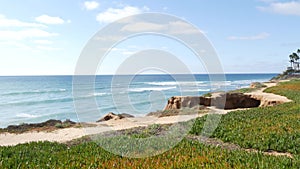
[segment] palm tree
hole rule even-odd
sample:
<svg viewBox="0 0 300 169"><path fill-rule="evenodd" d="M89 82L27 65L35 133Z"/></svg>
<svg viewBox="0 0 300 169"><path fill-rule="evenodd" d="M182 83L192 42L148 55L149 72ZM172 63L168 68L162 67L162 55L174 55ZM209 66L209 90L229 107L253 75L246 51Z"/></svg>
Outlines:
<svg viewBox="0 0 300 169"><path fill-rule="evenodd" d="M298 52L297 50L297 53L294 53L292 54L295 62L293 63L296 64L295 67L295 69L299 70L299 64L298 60L300 59L299 55L297 54ZM300 52L300 51L299 50L299 52Z"/></svg>
<svg viewBox="0 0 300 169"><path fill-rule="evenodd" d="M294 55L292 54L290 55L289 56L292 69L293 67L294 59Z"/></svg>

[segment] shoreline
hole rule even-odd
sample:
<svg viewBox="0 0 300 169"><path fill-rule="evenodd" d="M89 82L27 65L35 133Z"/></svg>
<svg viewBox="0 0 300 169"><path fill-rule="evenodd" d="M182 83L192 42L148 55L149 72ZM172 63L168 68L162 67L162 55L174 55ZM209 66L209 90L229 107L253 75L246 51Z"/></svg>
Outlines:
<svg viewBox="0 0 300 169"><path fill-rule="evenodd" d="M97 125L93 127L86 127L76 128L72 127L68 128L54 130L49 132L43 131L31 131L19 134L5 132L0 134L0 146L12 146L25 143L31 142L46 141L63 143L69 141L80 138L86 136L97 134L99 134L110 131L114 131L130 129L138 127L146 127L153 124L171 124L188 121L207 114L202 114L200 115L184 115L164 117L158 118L160 117L149 116L132 118L128 118L97 123L86 123L88 124Z"/></svg>
<svg viewBox="0 0 300 169"><path fill-rule="evenodd" d="M60 129L58 128L52 131L28 131L20 134L4 132L5 133L0 133L0 146L12 146L29 142L46 141L63 143L89 135L98 134L110 131L114 131L130 129L138 127L145 127L154 124L171 124L188 121L208 114L207 112L202 114L186 115L179 115L163 117L147 116L142 117L126 118L115 120L111 120L97 123L95 122L87 123L83 123L81 127L74 127L64 128ZM277 95L270 93L266 93L262 91L267 88L275 86L281 81L276 82L265 82L266 87L250 92L250 94L264 95L267 97L278 99L282 99L283 103L284 102L292 101L282 96ZM233 111L249 109L249 108L236 109L226 110L220 109L213 107L208 107L210 111L220 114L226 114ZM249 94L248 92L244 94Z"/></svg>

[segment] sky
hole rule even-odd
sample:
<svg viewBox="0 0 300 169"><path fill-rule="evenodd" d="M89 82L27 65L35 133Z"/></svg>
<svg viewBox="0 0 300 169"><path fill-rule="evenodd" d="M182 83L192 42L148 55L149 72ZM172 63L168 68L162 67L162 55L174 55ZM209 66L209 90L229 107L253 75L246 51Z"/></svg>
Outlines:
<svg viewBox="0 0 300 169"><path fill-rule="evenodd" d="M215 0L190 0L186 1L174 0L128 0L124 1L102 0L89 1L79 0L27 0L23 1L11 0L0 0L0 75L73 75L80 55L86 44L98 31L122 17L151 12L169 14L181 18L195 26L202 31L215 49L225 73L279 73L285 70L289 63L288 55L300 48L299 28L300 24L300 1L280 0L229 0L225 1ZM165 37L148 36L146 35L127 40L117 45L98 66L98 74L114 74L124 60L140 50L153 49L166 50L184 60L185 64L195 73L205 73L205 65L195 62L190 51L180 44Z"/></svg>

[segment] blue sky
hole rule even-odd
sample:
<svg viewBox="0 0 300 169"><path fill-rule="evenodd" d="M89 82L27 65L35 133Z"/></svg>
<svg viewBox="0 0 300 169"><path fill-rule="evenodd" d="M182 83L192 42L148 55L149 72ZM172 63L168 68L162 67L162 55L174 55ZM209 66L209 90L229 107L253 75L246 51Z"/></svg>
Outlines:
<svg viewBox="0 0 300 169"><path fill-rule="evenodd" d="M70 1L64 0L27 0L23 1L11 0L0 0L0 75L59 75L74 74L76 63L82 50L90 38L98 31L106 25L122 17L147 12L161 12L183 18L203 31L216 50L225 72L230 73L257 73L282 72L289 65L288 58L289 54L300 48L300 38L299 33L300 21L300 1L278 0L229 0L225 1L213 0L191 0L187 1L171 0L133 0L121 1L99 0L94 1L74 0ZM189 55L186 49L165 39L157 40L157 37L140 37L116 47L103 63L99 72L105 74L113 74L116 67L120 64L117 56L125 58L136 51L149 48L163 48L174 51L170 48L176 48L178 55ZM187 61L188 66L196 73L206 73L196 67L202 67L191 61Z"/></svg>

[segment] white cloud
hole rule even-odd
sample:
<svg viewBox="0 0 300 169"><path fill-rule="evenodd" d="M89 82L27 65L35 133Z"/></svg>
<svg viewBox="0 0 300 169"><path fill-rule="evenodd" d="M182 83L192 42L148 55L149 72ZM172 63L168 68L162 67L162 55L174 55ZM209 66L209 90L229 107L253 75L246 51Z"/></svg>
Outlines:
<svg viewBox="0 0 300 169"><path fill-rule="evenodd" d="M18 41L0 41L0 49L1 47L3 48L7 48L5 49L13 47L11 48L15 49L19 49L32 50L32 48L26 44L21 43Z"/></svg>
<svg viewBox="0 0 300 169"><path fill-rule="evenodd" d="M12 19L8 18L4 15L0 15L0 46L4 49L8 49L12 48L15 49L28 50L32 52L36 52L36 49L40 50L49 51L58 50L58 48L48 46L54 43L47 38L55 37L60 34L52 32L44 29L49 27L40 23L54 24L62 23L66 22L57 17L51 17L44 15L36 18L36 21L41 22L39 23L21 21L17 19Z"/></svg>
<svg viewBox="0 0 300 169"><path fill-rule="evenodd" d="M54 43L53 42L49 40L34 40L33 42L36 44L46 45L50 45Z"/></svg>
<svg viewBox="0 0 300 169"><path fill-rule="evenodd" d="M51 33L43 30L37 29L26 29L24 30L14 31L8 30L0 31L0 40L21 40L29 38L34 38L49 37L56 36L59 34L55 33Z"/></svg>
<svg viewBox="0 0 300 169"><path fill-rule="evenodd" d="M167 24L163 23L159 24L161 23L142 22L138 22L126 25L122 28L122 31L136 32L155 31L161 31L166 32L170 34L183 35L187 35L199 33L199 32L204 33L204 32L198 29L193 27L189 24L185 22L179 21L175 21Z"/></svg>
<svg viewBox="0 0 300 169"><path fill-rule="evenodd" d="M37 46L36 48L40 50L52 51L56 51L61 50L61 48L57 48L48 46Z"/></svg>
<svg viewBox="0 0 300 169"><path fill-rule="evenodd" d="M150 9L146 7L142 8L135 7L131 6L125 6L124 8L118 9L114 8L110 8L103 12L98 14L96 19L101 23L109 23L117 20L121 18L137 14L142 13L144 11L146 11Z"/></svg>
<svg viewBox="0 0 300 169"><path fill-rule="evenodd" d="M130 24L129 24L123 27L122 30L123 31L135 32L150 31L158 31L166 29L166 26L164 25L158 24L147 22L136 22L138 23Z"/></svg>
<svg viewBox="0 0 300 169"><path fill-rule="evenodd" d="M10 19L6 18L6 16L0 14L0 27L46 27L45 25L36 23L33 23L20 21L16 19Z"/></svg>
<svg viewBox="0 0 300 169"><path fill-rule="evenodd" d="M185 22L179 21L174 21L176 22L171 22L169 23L170 27L171 28L173 28L170 31L171 34L196 34L200 32L204 34L205 32L196 28L193 27L189 24Z"/></svg>
<svg viewBox="0 0 300 169"><path fill-rule="evenodd" d="M260 40L268 38L270 35L271 34L265 33L260 33L260 34L252 36L231 36L227 38L230 40Z"/></svg>
<svg viewBox="0 0 300 169"><path fill-rule="evenodd" d="M99 3L95 1L85 1L84 3L84 7L88 10L93 10L98 8L99 7Z"/></svg>
<svg viewBox="0 0 300 169"><path fill-rule="evenodd" d="M258 0L258 1L266 3L270 3L278 1L276 0Z"/></svg>
<svg viewBox="0 0 300 169"><path fill-rule="evenodd" d="M59 17L54 17L46 15L42 15L40 16L35 18L36 21L41 23L48 24L61 24L65 23L65 21Z"/></svg>
<svg viewBox="0 0 300 169"><path fill-rule="evenodd" d="M272 2L267 6L262 7L262 6L256 8L258 9L265 12L270 12L285 15L293 15L300 16L300 1L292 1L288 2Z"/></svg>

